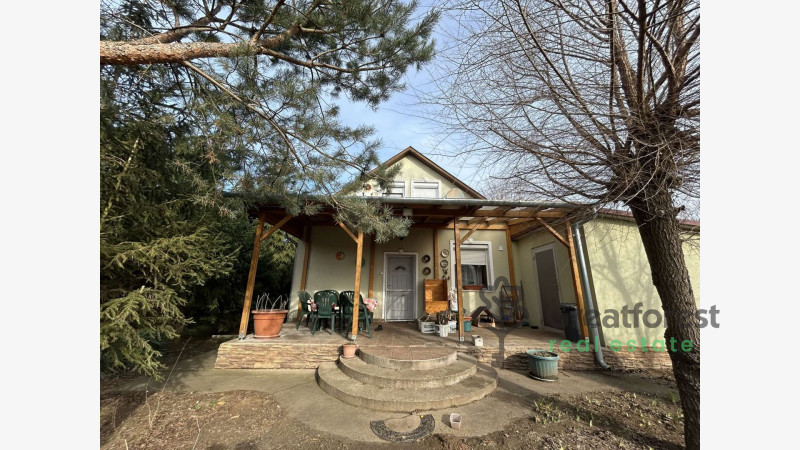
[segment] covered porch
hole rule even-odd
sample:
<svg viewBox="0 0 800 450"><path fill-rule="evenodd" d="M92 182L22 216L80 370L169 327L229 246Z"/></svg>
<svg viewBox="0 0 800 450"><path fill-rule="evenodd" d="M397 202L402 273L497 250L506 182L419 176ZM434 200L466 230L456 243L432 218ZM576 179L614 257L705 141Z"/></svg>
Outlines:
<svg viewBox="0 0 800 450"><path fill-rule="evenodd" d="M469 313L476 306L464 303L465 288L462 284L462 252L458 243L472 242L472 237L493 235L494 244L494 262L502 266L503 277L489 276L489 285L504 277L503 286L519 286L514 267L513 242L532 231L541 228L551 233L568 249L571 256L572 282L575 289L583 338L590 334L583 320L584 300L574 255L575 247L569 223L581 212L571 204L477 199L365 197L367 201L379 202L393 211L395 215L411 218L411 237L405 241L405 252L417 256L433 254L433 264L426 272L435 280L451 277L450 285L457 296L458 328L455 342L465 342L465 335L462 325L464 308ZM314 290L327 289L359 291L365 298L385 296L386 255L399 256L404 249L390 249L336 221L335 211L324 207L314 216L290 216L276 203L262 202L251 212L259 218L239 335L239 340L248 341L248 326L260 243L279 228L300 239L302 244L298 251L288 320L297 320L300 304L295 299L298 289L313 294ZM309 264L325 264L322 257L330 254L349 254L346 260L336 264L340 271L326 281L321 280L330 270L309 273ZM422 282L422 278L415 278L415 313L402 320L408 320L422 315ZM452 251L451 274L437 257L449 244ZM507 321L513 326L520 326L523 316L519 310ZM327 246L322 254L322 244L327 244L333 239L341 239L335 248L346 252L334 252ZM348 334L354 341L359 336L356 327L358 320L355 316ZM358 339L359 344L371 345L370 339ZM383 309L383 317L376 315L376 319L391 319ZM477 292L467 291L471 299L477 298ZM413 269L418 273L421 268L414 263ZM423 312L430 312L426 302ZM353 282L344 283L350 276ZM335 281L340 287L330 286Z"/></svg>

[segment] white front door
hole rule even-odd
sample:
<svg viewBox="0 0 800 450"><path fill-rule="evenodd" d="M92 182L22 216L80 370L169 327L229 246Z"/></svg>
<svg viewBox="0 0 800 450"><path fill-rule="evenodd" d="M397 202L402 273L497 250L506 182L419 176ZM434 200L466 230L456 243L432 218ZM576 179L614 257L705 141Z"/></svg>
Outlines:
<svg viewBox="0 0 800 450"><path fill-rule="evenodd" d="M416 287L416 272L415 257L412 255L387 255L386 260L386 278L385 295L386 321L406 321L415 319Z"/></svg>

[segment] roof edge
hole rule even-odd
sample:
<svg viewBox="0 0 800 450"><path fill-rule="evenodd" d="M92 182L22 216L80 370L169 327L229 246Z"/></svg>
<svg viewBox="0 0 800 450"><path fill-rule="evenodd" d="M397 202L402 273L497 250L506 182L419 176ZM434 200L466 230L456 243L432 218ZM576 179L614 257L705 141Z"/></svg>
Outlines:
<svg viewBox="0 0 800 450"><path fill-rule="evenodd" d="M412 146L408 146L408 147L390 158L380 165L390 166L401 160L406 156L410 154L438 173L473 197L480 199L486 199L486 197L457 178L418 151ZM372 175L377 169L377 168L370 172Z"/></svg>

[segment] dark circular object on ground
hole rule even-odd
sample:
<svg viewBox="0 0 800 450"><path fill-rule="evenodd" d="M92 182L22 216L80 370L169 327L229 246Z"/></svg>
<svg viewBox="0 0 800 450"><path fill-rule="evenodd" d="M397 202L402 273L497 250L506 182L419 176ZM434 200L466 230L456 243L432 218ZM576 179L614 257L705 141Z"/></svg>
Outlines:
<svg viewBox="0 0 800 450"><path fill-rule="evenodd" d="M434 430L435 422L432 415L429 414L421 416L420 425L415 429L406 433L399 433L388 428L383 420L379 421L371 421L370 426L373 432L382 439L391 442L413 442L429 434Z"/></svg>

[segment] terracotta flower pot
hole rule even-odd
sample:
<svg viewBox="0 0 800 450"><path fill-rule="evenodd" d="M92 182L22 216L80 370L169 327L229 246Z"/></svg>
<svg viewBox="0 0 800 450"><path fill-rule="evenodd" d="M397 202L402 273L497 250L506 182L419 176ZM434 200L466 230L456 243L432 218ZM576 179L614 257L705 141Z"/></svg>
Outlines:
<svg viewBox="0 0 800 450"><path fill-rule="evenodd" d="M280 332L288 310L252 310L254 329L254 337L260 339L276 338L280 336Z"/></svg>
<svg viewBox="0 0 800 450"><path fill-rule="evenodd" d="M342 347L343 357L346 358L351 358L355 356L357 345L353 344L344 344Z"/></svg>

